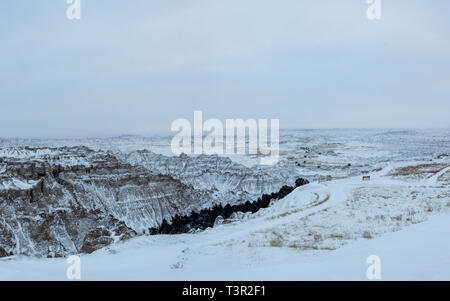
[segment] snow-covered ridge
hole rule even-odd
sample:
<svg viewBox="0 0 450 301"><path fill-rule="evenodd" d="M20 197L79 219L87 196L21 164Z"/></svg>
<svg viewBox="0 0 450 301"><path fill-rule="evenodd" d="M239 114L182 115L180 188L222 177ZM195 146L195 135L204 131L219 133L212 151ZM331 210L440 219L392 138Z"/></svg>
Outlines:
<svg viewBox="0 0 450 301"><path fill-rule="evenodd" d="M0 190L27 190L32 189L41 181L37 180L26 180L22 181L14 178L15 179L3 181L0 185Z"/></svg>

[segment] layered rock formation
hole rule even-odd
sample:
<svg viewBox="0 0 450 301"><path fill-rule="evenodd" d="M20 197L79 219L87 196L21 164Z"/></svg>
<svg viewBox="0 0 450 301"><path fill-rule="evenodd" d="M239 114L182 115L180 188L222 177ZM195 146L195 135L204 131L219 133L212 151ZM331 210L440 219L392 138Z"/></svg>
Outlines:
<svg viewBox="0 0 450 301"><path fill-rule="evenodd" d="M198 190L204 191L211 194L212 198L222 205L242 203L248 201L253 202L264 194L268 194L279 191L282 186L286 185L293 186L296 179L299 175L283 171L274 167L261 167L257 166L250 168L234 162L230 158L211 155L188 156L183 154L176 157L170 157L154 153L146 150L132 152L123 159L134 166L143 166L153 173L167 175L179 180L184 184L191 185Z"/></svg>
<svg viewBox="0 0 450 301"><path fill-rule="evenodd" d="M164 218L168 219L177 214L182 214L203 206L208 206L210 197L168 176L152 174L146 169L120 162L113 154L104 152L95 152L83 147L52 149L26 149L19 153L15 150L7 154L3 153L0 166L0 255L11 254L43 255L52 257L81 252L90 252L118 240L126 239L145 232L147 228L159 225Z"/></svg>
<svg viewBox="0 0 450 301"><path fill-rule="evenodd" d="M226 206L253 202L263 195L278 191L285 184L293 185L291 178L284 178L280 175L273 176L262 170L248 168L233 162L227 158L212 156L189 157L185 156L173 157L160 156L147 151L134 152L128 155L108 151L94 150L81 146L76 147L38 148L21 147L0 149L0 257L16 254L56 257L82 252L89 253L117 241L148 233L150 229L159 228L165 221L170 223L175 216L184 216L212 208L217 205Z"/></svg>

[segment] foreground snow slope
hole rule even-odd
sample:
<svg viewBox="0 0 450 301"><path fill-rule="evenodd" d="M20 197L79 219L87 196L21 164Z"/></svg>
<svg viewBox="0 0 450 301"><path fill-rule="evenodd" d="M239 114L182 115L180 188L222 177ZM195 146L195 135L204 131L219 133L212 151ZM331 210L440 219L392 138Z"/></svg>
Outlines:
<svg viewBox="0 0 450 301"><path fill-rule="evenodd" d="M163 238L158 241L152 238L138 238L132 243L132 247L119 250L111 249L108 255L101 251L94 254L82 256L82 280L367 280L366 275L367 268L366 259L369 255L378 255L381 260L381 280L450 280L450 242L448 232L450 228L450 215L442 215L433 218L425 223L414 225L404 230L371 240L360 240L332 252L300 253L295 250L282 248L236 249L219 246L213 254L198 254L190 258L190 263L184 267L173 265L183 259L183 250L186 250L186 241L181 240L172 246L169 238ZM68 266L64 259L26 259L0 260L0 280L67 280L65 273ZM231 257L235 264L227 265Z"/></svg>
<svg viewBox="0 0 450 301"><path fill-rule="evenodd" d="M372 181L362 182L360 177L338 179L299 187L291 194L254 214L243 214L212 229L192 234L146 236L115 244L89 255L82 255L82 280L366 280L367 260L368 255L377 255L381 258L382 280L450 280L450 193L449 188L450 170L448 161L399 163L371 173ZM17 257L0 259L0 280L66 280L66 270L69 265L62 259L38 259Z"/></svg>

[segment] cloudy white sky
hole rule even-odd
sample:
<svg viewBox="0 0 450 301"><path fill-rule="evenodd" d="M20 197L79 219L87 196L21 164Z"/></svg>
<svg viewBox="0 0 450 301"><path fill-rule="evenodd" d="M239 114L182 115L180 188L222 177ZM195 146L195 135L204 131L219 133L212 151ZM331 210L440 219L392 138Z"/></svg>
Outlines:
<svg viewBox="0 0 450 301"><path fill-rule="evenodd" d="M370 22L366 16L366 0L138 0L130 1L108 0L82 0L81 20L71 21L66 18L66 0L29 1L25 0L1 0L0 7L0 137L47 137L130 134L145 134L170 130L171 122L178 117L192 119L194 110L202 110L205 118L279 118L281 127L315 128L382 127L450 127L450 0L382 0L382 20Z"/></svg>

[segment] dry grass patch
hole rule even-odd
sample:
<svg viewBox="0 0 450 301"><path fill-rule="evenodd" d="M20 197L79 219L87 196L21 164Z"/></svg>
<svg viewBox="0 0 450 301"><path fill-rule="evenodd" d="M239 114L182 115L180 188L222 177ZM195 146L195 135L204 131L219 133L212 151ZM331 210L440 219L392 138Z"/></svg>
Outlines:
<svg viewBox="0 0 450 301"><path fill-rule="evenodd" d="M396 169L388 174L390 176L407 176L411 175L428 174L435 174L450 166L449 164L443 163L432 163L428 164L422 164L413 166L409 166Z"/></svg>

